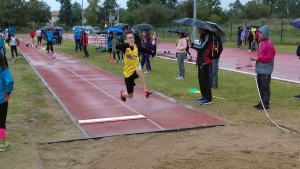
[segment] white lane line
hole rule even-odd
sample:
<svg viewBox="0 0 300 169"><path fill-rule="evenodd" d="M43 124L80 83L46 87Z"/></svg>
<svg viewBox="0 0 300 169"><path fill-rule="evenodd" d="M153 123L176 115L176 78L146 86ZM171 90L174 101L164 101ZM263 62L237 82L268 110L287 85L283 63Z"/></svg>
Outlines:
<svg viewBox="0 0 300 169"><path fill-rule="evenodd" d="M85 124L100 123L111 122L122 121L131 120L146 119L146 117L142 115L135 115L131 116L123 116L117 117L103 118L93 119L79 120L77 121L81 124Z"/></svg>

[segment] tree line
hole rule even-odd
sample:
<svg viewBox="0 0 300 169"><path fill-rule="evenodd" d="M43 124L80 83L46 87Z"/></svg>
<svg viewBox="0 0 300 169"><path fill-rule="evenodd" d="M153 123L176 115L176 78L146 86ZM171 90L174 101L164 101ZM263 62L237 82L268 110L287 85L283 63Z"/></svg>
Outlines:
<svg viewBox="0 0 300 169"><path fill-rule="evenodd" d="M119 21L123 23L133 24L145 22L156 25L157 24L161 24L170 23L172 19L183 17L193 17L193 0L128 0L126 9L121 7L115 0L105 0L102 2L99 0L88 0L89 5L84 10L84 16L87 25L99 26L108 22L109 12L113 9L118 10L120 16ZM219 23L223 23L231 21L250 19L251 20L264 18L273 19L295 18L300 16L300 0L250 0L245 4L241 4L240 0L235 0L235 2L229 4L229 9L222 9L220 0L197 0L197 18L204 20L208 20ZM21 0L1 0L2 10L0 10L0 22L3 27L9 26L22 27L29 27L34 24L44 25L51 20L51 13L49 5L45 2L36 0L31 0L27 1ZM58 25L67 25L65 26L81 25L81 14L82 16L81 4L77 2L71 3L71 0L55 0L61 4L59 18Z"/></svg>

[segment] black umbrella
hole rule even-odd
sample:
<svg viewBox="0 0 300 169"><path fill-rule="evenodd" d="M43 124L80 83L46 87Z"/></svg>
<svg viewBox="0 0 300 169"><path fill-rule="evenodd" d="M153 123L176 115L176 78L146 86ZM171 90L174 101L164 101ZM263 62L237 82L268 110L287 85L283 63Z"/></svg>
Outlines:
<svg viewBox="0 0 300 169"><path fill-rule="evenodd" d="M54 30L54 26L45 26L40 29L47 30Z"/></svg>
<svg viewBox="0 0 300 169"><path fill-rule="evenodd" d="M216 31L216 29L210 25L208 24L204 21L196 19L190 18L179 18L174 20L173 21L173 22L182 23L180 24L191 26L195 26L199 28L206 29L212 31Z"/></svg>
<svg viewBox="0 0 300 169"><path fill-rule="evenodd" d="M132 27L132 29L139 30L147 30L155 28L151 25L146 23L141 23L143 24L138 24Z"/></svg>
<svg viewBox="0 0 300 169"><path fill-rule="evenodd" d="M169 32L176 33L180 33L188 35L189 33L187 30L179 28L174 28L168 31Z"/></svg>
<svg viewBox="0 0 300 169"><path fill-rule="evenodd" d="M226 42L226 40L225 31L216 23L208 21L205 21L206 23L212 26L216 29L216 33L220 36L222 43Z"/></svg>
<svg viewBox="0 0 300 169"><path fill-rule="evenodd" d="M252 24L247 27L259 29L261 26L254 24Z"/></svg>
<svg viewBox="0 0 300 169"><path fill-rule="evenodd" d="M130 25L128 24L119 23L121 24L116 24L112 27L117 28L124 30L122 29L126 28L130 27Z"/></svg>

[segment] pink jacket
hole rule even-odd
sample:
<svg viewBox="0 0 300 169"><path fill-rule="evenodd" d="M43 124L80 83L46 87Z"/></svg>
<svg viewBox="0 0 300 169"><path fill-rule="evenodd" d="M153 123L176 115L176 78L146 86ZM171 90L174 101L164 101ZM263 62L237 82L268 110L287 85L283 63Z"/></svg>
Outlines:
<svg viewBox="0 0 300 169"><path fill-rule="evenodd" d="M274 58L276 53L273 43L268 39L262 39L260 40L259 49L257 54L258 58L258 61L266 63L267 62L271 62Z"/></svg>

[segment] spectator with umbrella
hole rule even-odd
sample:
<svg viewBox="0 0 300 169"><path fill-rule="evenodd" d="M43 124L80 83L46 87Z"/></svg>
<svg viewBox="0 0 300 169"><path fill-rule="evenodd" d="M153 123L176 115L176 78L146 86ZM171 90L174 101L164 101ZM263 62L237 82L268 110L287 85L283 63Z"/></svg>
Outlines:
<svg viewBox="0 0 300 169"><path fill-rule="evenodd" d="M211 63L211 52L213 44L212 39L212 35L209 31L216 31L216 29L204 21L196 19L190 18L179 18L172 21L186 25L198 27L198 31L200 35L200 41L198 40L193 43L191 43L191 48L195 49L197 52L197 56L196 63L198 70L198 79L200 87L200 91L202 96L201 98L196 100L196 101L202 105L211 104L212 102L212 94L210 80L209 74L209 70Z"/></svg>

